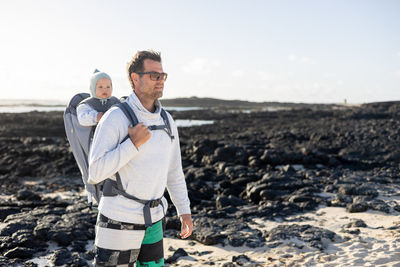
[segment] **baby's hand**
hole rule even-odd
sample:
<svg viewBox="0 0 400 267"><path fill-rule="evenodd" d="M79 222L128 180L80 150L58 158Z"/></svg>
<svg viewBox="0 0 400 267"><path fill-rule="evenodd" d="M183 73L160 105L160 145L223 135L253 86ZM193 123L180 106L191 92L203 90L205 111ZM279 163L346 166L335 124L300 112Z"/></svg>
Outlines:
<svg viewBox="0 0 400 267"><path fill-rule="evenodd" d="M97 122L99 122L104 113L102 112L98 112L97 117Z"/></svg>
<svg viewBox="0 0 400 267"><path fill-rule="evenodd" d="M137 148L138 148L142 145L148 141L151 136L150 130L142 123L138 123L135 127L132 127L132 125L129 126L128 131L129 136L132 142L135 146Z"/></svg>

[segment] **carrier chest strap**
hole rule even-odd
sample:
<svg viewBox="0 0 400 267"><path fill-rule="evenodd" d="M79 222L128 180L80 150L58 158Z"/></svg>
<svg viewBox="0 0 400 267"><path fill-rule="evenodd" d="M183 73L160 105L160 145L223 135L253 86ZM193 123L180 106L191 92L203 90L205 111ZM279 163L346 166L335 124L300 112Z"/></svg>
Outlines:
<svg viewBox="0 0 400 267"><path fill-rule="evenodd" d="M135 197L129 194L114 187L112 189L114 194L115 193L121 195L127 198L135 201L140 203L144 205L143 210L143 211L145 226L148 227L152 226L152 221L150 208L154 208L160 205L162 206L163 212L164 214L164 206L162 201L161 198L153 200L142 200Z"/></svg>
<svg viewBox="0 0 400 267"><path fill-rule="evenodd" d="M165 217L165 209L164 205L162 201L162 197L157 199L151 200L144 200L137 198L134 196L127 193L122 187L122 185L120 177L118 173L116 175L117 178L116 181L109 179L106 180L103 187L103 196L114 196L121 195L127 198L135 201L140 203L144 205L143 210L144 219L145 223L145 226L148 227L152 226L152 224L151 213L150 208L154 208L160 205L161 205L163 210L164 215Z"/></svg>
<svg viewBox="0 0 400 267"><path fill-rule="evenodd" d="M160 114L164 122L164 125L151 125L147 127L150 130L164 130L168 135L171 139L171 143L174 139L174 138L168 118L167 114L164 109L161 109L161 110ZM133 110L132 110L127 102L121 102L118 106L123 112L130 122L133 127L137 124L139 123L138 119ZM124 141L130 136L126 136L123 140Z"/></svg>
<svg viewBox="0 0 400 267"><path fill-rule="evenodd" d="M167 127L164 125L151 125L147 127L148 129L152 131L155 130L163 130Z"/></svg>

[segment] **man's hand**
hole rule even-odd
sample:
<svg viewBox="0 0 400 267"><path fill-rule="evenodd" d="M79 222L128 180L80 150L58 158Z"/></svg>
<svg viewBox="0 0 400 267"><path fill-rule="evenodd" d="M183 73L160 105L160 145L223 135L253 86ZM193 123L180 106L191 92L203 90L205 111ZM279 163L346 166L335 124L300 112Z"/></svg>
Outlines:
<svg viewBox="0 0 400 267"><path fill-rule="evenodd" d="M193 224L191 214L183 214L181 215L180 216L181 226L181 230L180 237L184 239L188 237L192 234L193 228Z"/></svg>
<svg viewBox="0 0 400 267"><path fill-rule="evenodd" d="M97 122L99 122L104 113L102 112L98 112L97 117Z"/></svg>
<svg viewBox="0 0 400 267"><path fill-rule="evenodd" d="M137 148L138 148L142 145L148 141L151 136L150 130L142 123L138 123L135 127L132 127L132 125L129 126L128 131L129 136L132 142L135 146Z"/></svg>

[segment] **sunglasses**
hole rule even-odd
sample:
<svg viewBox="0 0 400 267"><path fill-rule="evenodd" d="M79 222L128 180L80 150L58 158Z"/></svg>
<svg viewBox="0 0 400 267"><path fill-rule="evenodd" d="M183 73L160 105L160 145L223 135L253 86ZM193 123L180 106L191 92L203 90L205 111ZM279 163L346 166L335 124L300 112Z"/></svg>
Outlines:
<svg viewBox="0 0 400 267"><path fill-rule="evenodd" d="M167 73L151 72L138 72L137 74L141 75L148 74L149 74L151 80L153 81L157 81L164 80L164 82L167 78Z"/></svg>

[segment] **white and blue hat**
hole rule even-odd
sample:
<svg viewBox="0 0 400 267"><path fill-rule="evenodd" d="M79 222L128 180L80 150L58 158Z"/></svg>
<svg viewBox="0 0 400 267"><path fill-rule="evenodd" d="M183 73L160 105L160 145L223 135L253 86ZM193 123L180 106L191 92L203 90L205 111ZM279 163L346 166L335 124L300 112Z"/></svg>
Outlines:
<svg viewBox="0 0 400 267"><path fill-rule="evenodd" d="M112 82L111 78L107 73L99 71L98 69L95 69L94 73L91 79L90 86L90 88L91 96L95 98L99 98L96 95L96 87L98 80L102 78L106 78L110 80L112 85Z"/></svg>

